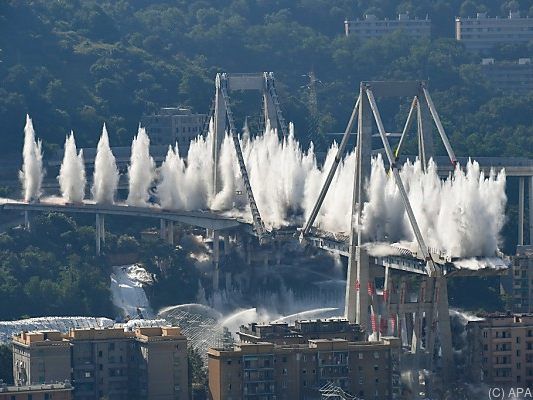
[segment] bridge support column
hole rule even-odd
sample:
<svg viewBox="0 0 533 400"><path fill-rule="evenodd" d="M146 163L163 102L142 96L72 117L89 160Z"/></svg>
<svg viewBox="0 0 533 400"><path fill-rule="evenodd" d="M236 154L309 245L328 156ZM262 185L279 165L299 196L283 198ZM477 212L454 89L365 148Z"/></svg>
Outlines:
<svg viewBox="0 0 533 400"><path fill-rule="evenodd" d="M172 221L167 221L167 239L169 244L174 245L174 222Z"/></svg>
<svg viewBox="0 0 533 400"><path fill-rule="evenodd" d="M532 176L530 177L529 178L529 244L533 246L533 176Z"/></svg>
<svg viewBox="0 0 533 400"><path fill-rule="evenodd" d="M230 292L232 288L232 276L231 272L226 272L225 275L225 287L227 292Z"/></svg>
<svg viewBox="0 0 533 400"><path fill-rule="evenodd" d="M437 283L435 278L426 277L424 280L426 286L424 302L430 307L424 307L425 313L426 328L425 337L425 348L428 358L434 354L434 350L436 339L437 333L435 329L432 325L434 320L435 320L434 315L435 306L434 308L433 303L435 296L436 285ZM430 368L432 364L431 361L426 363L427 367L425 368Z"/></svg>
<svg viewBox="0 0 533 400"><path fill-rule="evenodd" d="M95 228L96 250L96 254L99 255L101 254L101 231L102 233L101 227L101 223L100 214L96 213L95 216Z"/></svg>
<svg viewBox="0 0 533 400"><path fill-rule="evenodd" d="M225 233L224 235L223 233L224 251L224 255L227 256L231 253L230 235L227 233Z"/></svg>
<svg viewBox="0 0 533 400"><path fill-rule="evenodd" d="M165 240L166 236L166 221L164 219L160 219L160 238L164 240Z"/></svg>
<svg viewBox="0 0 533 400"><path fill-rule="evenodd" d="M348 282L345 309L346 316L351 323L357 323L366 331L370 333L368 319L369 297L367 288L369 283L369 257L366 251L363 247L357 246L355 250L354 264L355 268L348 268Z"/></svg>
<svg viewBox="0 0 533 400"><path fill-rule="evenodd" d="M265 88L263 91L263 97L264 115L265 127L268 120L272 129L278 129L278 125L275 105L269 92ZM269 84L265 80L265 85Z"/></svg>
<svg viewBox="0 0 533 400"><path fill-rule="evenodd" d="M213 196L220 190L221 186L218 174L218 162L220 149L226 130L226 108L223 97L221 85L224 84L221 74L217 74L215 82L216 89L215 98L214 123L214 135L212 143L213 176Z"/></svg>
<svg viewBox="0 0 533 400"><path fill-rule="evenodd" d="M24 224L25 228L27 231L31 231L31 216L29 211L24 211Z"/></svg>
<svg viewBox="0 0 533 400"><path fill-rule="evenodd" d="M101 231L100 236L102 243L106 244L105 243L105 215L103 214L101 215L100 216L100 227Z"/></svg>
<svg viewBox="0 0 533 400"><path fill-rule="evenodd" d="M218 292L219 288L220 261L219 231L213 230L212 254L213 272L213 290Z"/></svg>
<svg viewBox="0 0 533 400"><path fill-rule="evenodd" d="M518 205L518 240L517 245L524 245L524 214L525 192L525 177L519 177L519 182Z"/></svg>
<svg viewBox="0 0 533 400"><path fill-rule="evenodd" d="M426 170L430 158L434 156L433 122L428 104L424 94L421 89L418 96L419 100L417 106L418 128L418 135L419 155L424 171Z"/></svg>
<svg viewBox="0 0 533 400"><path fill-rule="evenodd" d="M447 289L447 279L443 276L435 278L435 285L438 291L438 296L437 300L438 320L439 337L440 341L442 356L442 370L444 374L444 381L450 381L454 379L454 366L452 340L451 327L449 312L448 296Z"/></svg>
<svg viewBox="0 0 533 400"><path fill-rule="evenodd" d="M411 344L411 351L415 356L415 365L418 365L418 361L420 356L422 340L423 312L426 298L427 280L428 279L424 279L420 285L419 292L417 300L417 309L414 314L413 323L413 330Z"/></svg>
<svg viewBox="0 0 533 400"><path fill-rule="evenodd" d="M387 265L385 268L385 273L383 291L383 300L380 318L380 331L382 335L389 335L389 329L390 307L390 299L391 289L390 270ZM394 331L390 334L394 335Z"/></svg>
<svg viewBox="0 0 533 400"><path fill-rule="evenodd" d="M245 241L245 261L248 266L250 266L252 263L251 257L252 251L252 246L250 238L246 238Z"/></svg>
<svg viewBox="0 0 533 400"><path fill-rule="evenodd" d="M368 328L368 314L369 298L367 290L369 275L369 256L362 247L361 218L362 207L368 197L365 191L366 181L370 178L371 162L373 121L370 103L364 92L363 83L360 88L360 101L358 111L358 129L356 153L356 167L354 173L354 187L352 199L351 224L347 281L345 303L345 317L352 323L358 323L363 329Z"/></svg>

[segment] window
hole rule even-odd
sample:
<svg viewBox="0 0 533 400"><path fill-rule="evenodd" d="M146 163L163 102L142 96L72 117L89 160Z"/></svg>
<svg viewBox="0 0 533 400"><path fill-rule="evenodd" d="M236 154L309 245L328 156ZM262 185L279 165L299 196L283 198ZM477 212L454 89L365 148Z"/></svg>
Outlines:
<svg viewBox="0 0 533 400"><path fill-rule="evenodd" d="M374 352L374 357L375 359L379 359L379 352Z"/></svg>
<svg viewBox="0 0 533 400"><path fill-rule="evenodd" d="M91 373L92 372L89 371L85 372L84 376L85 378L89 378L91 377Z"/></svg>
<svg viewBox="0 0 533 400"><path fill-rule="evenodd" d="M358 353L358 357L361 361L362 360L364 356L363 357L363 353L359 352L361 353Z"/></svg>
<svg viewBox="0 0 533 400"><path fill-rule="evenodd" d="M231 360L227 360L226 364L227 362L227 365L231 365Z"/></svg>
<svg viewBox="0 0 533 400"><path fill-rule="evenodd" d="M102 352L101 349L98 353L98 357L102 357Z"/></svg>

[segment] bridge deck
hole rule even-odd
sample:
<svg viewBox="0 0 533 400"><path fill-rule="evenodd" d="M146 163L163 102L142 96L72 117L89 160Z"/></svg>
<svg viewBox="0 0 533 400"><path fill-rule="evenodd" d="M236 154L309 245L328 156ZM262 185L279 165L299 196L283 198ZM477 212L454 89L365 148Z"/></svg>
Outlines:
<svg viewBox="0 0 533 400"><path fill-rule="evenodd" d="M153 218L184 223L193 226L209 229L221 230L238 227L242 225L241 221L208 211L183 211L165 210L158 207L136 207L123 204L113 204L105 205L92 203L74 204L68 204L57 202L49 202L43 201L35 203L28 203L20 201L8 199L0 199L0 209L5 210L48 212L79 213L117 215L137 217Z"/></svg>

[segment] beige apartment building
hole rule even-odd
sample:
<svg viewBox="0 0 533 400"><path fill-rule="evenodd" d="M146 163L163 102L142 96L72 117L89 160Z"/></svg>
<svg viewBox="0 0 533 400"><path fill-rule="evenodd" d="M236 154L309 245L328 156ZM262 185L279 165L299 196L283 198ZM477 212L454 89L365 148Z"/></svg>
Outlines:
<svg viewBox="0 0 533 400"><path fill-rule="evenodd" d="M423 39L429 39L431 36L431 21L429 18L421 19L414 19L410 18L409 14L399 14L397 19L379 19L374 15L370 14L366 14L362 20L344 20L345 36L354 36L358 38L362 41L378 38L397 31L400 31L414 38Z"/></svg>
<svg viewBox="0 0 533 400"><path fill-rule="evenodd" d="M456 39L465 45L468 50L481 51L487 51L500 44L514 44L527 42L533 38L533 18L522 18L519 12L511 12L507 18L501 18L497 17L493 18L488 17L486 13L477 13L476 18L468 18L456 17L455 26Z"/></svg>
<svg viewBox="0 0 533 400"><path fill-rule="evenodd" d="M398 399L400 394L399 358L400 344L398 338L382 338L381 342L351 342L344 339L312 339L306 344L291 344L281 345L267 342L241 343L227 349L219 348L211 348L208 352L209 391L211 400L281 400L314 399L321 398L319 389L330 383L353 395L368 399Z"/></svg>
<svg viewBox="0 0 533 400"><path fill-rule="evenodd" d="M74 397L79 400L108 399L184 399L188 399L188 378L187 341L177 327L141 327L131 331L124 331L122 327L102 329L74 329L65 334L58 332L24 332L13 337L13 363L15 383L19 385L26 385L70 381L74 387Z"/></svg>
<svg viewBox="0 0 533 400"><path fill-rule="evenodd" d="M470 321L467 326L468 349L467 362L470 380L475 383L482 382L500 387L533 387L533 314L496 314L487 316L481 321Z"/></svg>

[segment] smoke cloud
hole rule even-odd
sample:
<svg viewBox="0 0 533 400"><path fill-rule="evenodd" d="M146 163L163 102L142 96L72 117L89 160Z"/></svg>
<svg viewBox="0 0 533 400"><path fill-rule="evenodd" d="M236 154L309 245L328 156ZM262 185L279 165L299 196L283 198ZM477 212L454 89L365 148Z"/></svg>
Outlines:
<svg viewBox="0 0 533 400"><path fill-rule="evenodd" d="M445 181L440 179L434 162L430 161L425 172L419 160L405 162L400 174L422 234L428 246L435 252L441 252L450 258L493 257L498 247L499 235L504 223L506 173L484 175L476 161L469 161L463 170L459 165ZM313 147L303 150L294 135L294 127L290 124L288 137L280 139L276 131L267 124L265 134L250 138L247 134L240 142L254 196L263 220L269 230L290 225L301 226L310 213L338 149L336 144L331 145L322 168L317 163ZM211 209L251 221L249 206L232 139L228 134L224 137L220 150L218 164L214 167L212 157L214 130L212 120L206 138L200 136L191 142L187 156L182 158L177 145L169 148L165 159L158 171L156 192L161 208L175 210L200 210ZM366 240L373 243L398 243L414 248L415 239L399 192L380 155L372 159L370 178L365 187L368 200L362 207L362 232ZM351 151L341 160L315 224L320 229L331 232L348 234L350 228L355 162L355 151ZM128 170L130 188L127 204L139 206L148 205L150 187L155 177L154 161L149 154L150 141L144 129L140 128L132 144L131 164ZM109 147L108 135L104 125L96 156L92 193L96 203L113 203L119 176L114 157ZM21 174L27 200L39 198L42 175L41 144L36 142L29 117L25 131L24 164ZM65 142L65 158L61 169L60 180L63 196L69 201L80 201L84 180L81 164L81 155L77 155L73 135ZM213 171L217 167L217 190L215 195Z"/></svg>
<svg viewBox="0 0 533 400"><path fill-rule="evenodd" d="M128 169L129 185L129 193L126 201L128 205L137 206L147 206L150 195L149 191L155 176L155 164L153 158L149 155L150 140L146 132L145 128L139 127L137 136L133 138L131 149L131 154L130 165Z"/></svg>
<svg viewBox="0 0 533 400"><path fill-rule="evenodd" d="M94 199L97 204L113 204L119 180L119 172L116 165L115 158L110 148L108 134L105 124L104 124L101 137L98 143L94 166L93 185L91 191Z"/></svg>
<svg viewBox="0 0 533 400"><path fill-rule="evenodd" d="M40 200L39 199L42 193L41 189L43 177L42 154L42 144L40 140L36 141L32 121L27 114L24 132L23 159L23 163L21 171L19 173L19 177L22 183L24 200L27 202Z"/></svg>
<svg viewBox="0 0 533 400"><path fill-rule="evenodd" d="M400 173L422 234L431 249L451 257L492 257L497 250L500 232L503 226L506 200L505 191L505 173L484 175L476 161L469 161L464 170L459 167L444 181L439 178L435 163L430 161L427 171L423 171L420 161L405 163ZM240 140L253 192L263 220L269 228L302 224L310 213L338 149L336 143L329 149L323 167L318 167L312 146L305 152L294 136L294 129L291 124L288 138L279 139L277 132L267 125L265 133L257 137ZM218 193L212 197L212 172L211 151L213 132L212 125L207 139L199 138L192 142L186 163L171 149L161 170L162 182L158 188L162 207L190 210L208 208L219 211L240 212L245 219L250 219L249 209L232 141L228 135L224 138L217 167L220 184ZM362 230L366 240L373 242L403 242L414 243L415 239L402 199L393 179L387 171L380 155L372 160L371 176L366 188L369 201L362 206ZM315 224L318 228L335 233L349 233L356 152L351 151L340 163Z"/></svg>
<svg viewBox="0 0 533 400"><path fill-rule="evenodd" d="M84 163L83 158L83 150L80 150L78 154L77 152L75 140L73 132L68 136L66 138L64 148L64 157L60 169L58 179L62 196L66 202L76 203L80 203L84 200L86 180Z"/></svg>

